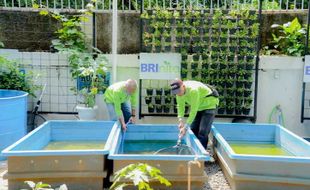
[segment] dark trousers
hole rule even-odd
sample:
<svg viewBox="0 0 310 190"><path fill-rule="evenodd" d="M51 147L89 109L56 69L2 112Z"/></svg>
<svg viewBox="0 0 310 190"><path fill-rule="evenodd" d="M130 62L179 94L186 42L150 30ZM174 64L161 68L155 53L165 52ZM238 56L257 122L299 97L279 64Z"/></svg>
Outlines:
<svg viewBox="0 0 310 190"><path fill-rule="evenodd" d="M210 132L215 116L215 110L205 110L201 111L198 111L196 116L193 122L190 127L193 132L200 141L204 148L207 148L208 140L208 136Z"/></svg>

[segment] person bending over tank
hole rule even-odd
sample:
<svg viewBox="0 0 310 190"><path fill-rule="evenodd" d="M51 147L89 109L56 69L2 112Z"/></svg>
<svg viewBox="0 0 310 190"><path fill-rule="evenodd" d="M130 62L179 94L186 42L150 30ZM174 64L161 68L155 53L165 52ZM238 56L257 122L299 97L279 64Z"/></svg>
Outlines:
<svg viewBox="0 0 310 190"><path fill-rule="evenodd" d="M118 82L109 86L104 94L104 100L106 103L109 114L110 120L114 120L116 121L118 119L121 125L123 130L126 130L126 123L128 122L135 123L135 118L137 99L137 83L136 81L132 79L127 79L129 80L125 81Z"/></svg>
<svg viewBox="0 0 310 190"><path fill-rule="evenodd" d="M179 127L180 133L179 137L182 138L186 133L189 127L200 141L204 148L207 148L208 141L208 137L215 115L218 104L219 104L218 93L212 86L204 84L200 82L196 81L184 81L177 79L171 82L171 88L172 94L176 95L179 124L178 127ZM185 106L186 102L190 107L190 111L188 119L184 122Z"/></svg>

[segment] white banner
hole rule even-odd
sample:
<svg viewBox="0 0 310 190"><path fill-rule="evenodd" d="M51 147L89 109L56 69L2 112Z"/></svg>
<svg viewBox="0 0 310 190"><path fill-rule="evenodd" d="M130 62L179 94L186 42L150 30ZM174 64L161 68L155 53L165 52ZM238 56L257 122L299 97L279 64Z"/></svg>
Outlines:
<svg viewBox="0 0 310 190"><path fill-rule="evenodd" d="M177 53L140 53L140 79L150 79L167 80L171 80L176 78L180 78L180 72L181 54Z"/></svg>
<svg viewBox="0 0 310 190"><path fill-rule="evenodd" d="M303 78L304 82L308 83L309 81L310 83L310 55L306 55L305 57L304 72L304 80Z"/></svg>

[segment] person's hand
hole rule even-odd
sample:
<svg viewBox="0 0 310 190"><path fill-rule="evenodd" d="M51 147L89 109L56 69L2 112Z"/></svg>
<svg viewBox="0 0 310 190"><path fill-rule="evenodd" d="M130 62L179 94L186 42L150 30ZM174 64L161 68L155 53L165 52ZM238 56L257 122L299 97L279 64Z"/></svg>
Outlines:
<svg viewBox="0 0 310 190"><path fill-rule="evenodd" d="M185 125L183 121L181 120L179 123L178 127L179 129L180 130L185 127Z"/></svg>
<svg viewBox="0 0 310 190"><path fill-rule="evenodd" d="M133 116L131 116L129 120L129 123L133 123L133 125L136 121L135 117Z"/></svg>
<svg viewBox="0 0 310 190"><path fill-rule="evenodd" d="M179 133L179 137L180 139L184 137L187 131L187 129L188 128L184 127L180 129Z"/></svg>
<svg viewBox="0 0 310 190"><path fill-rule="evenodd" d="M124 123L121 124L121 125L123 132L126 132L127 128L126 124Z"/></svg>

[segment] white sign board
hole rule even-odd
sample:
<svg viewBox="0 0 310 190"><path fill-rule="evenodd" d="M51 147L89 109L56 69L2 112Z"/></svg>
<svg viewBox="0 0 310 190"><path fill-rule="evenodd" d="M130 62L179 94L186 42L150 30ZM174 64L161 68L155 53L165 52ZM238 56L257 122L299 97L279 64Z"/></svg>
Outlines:
<svg viewBox="0 0 310 190"><path fill-rule="evenodd" d="M310 55L306 55L305 57L304 72L304 79L303 79L305 83L306 83L310 82Z"/></svg>
<svg viewBox="0 0 310 190"><path fill-rule="evenodd" d="M181 54L177 53L140 53L140 79L150 79L167 80L171 80L176 78L180 78L180 72Z"/></svg>

